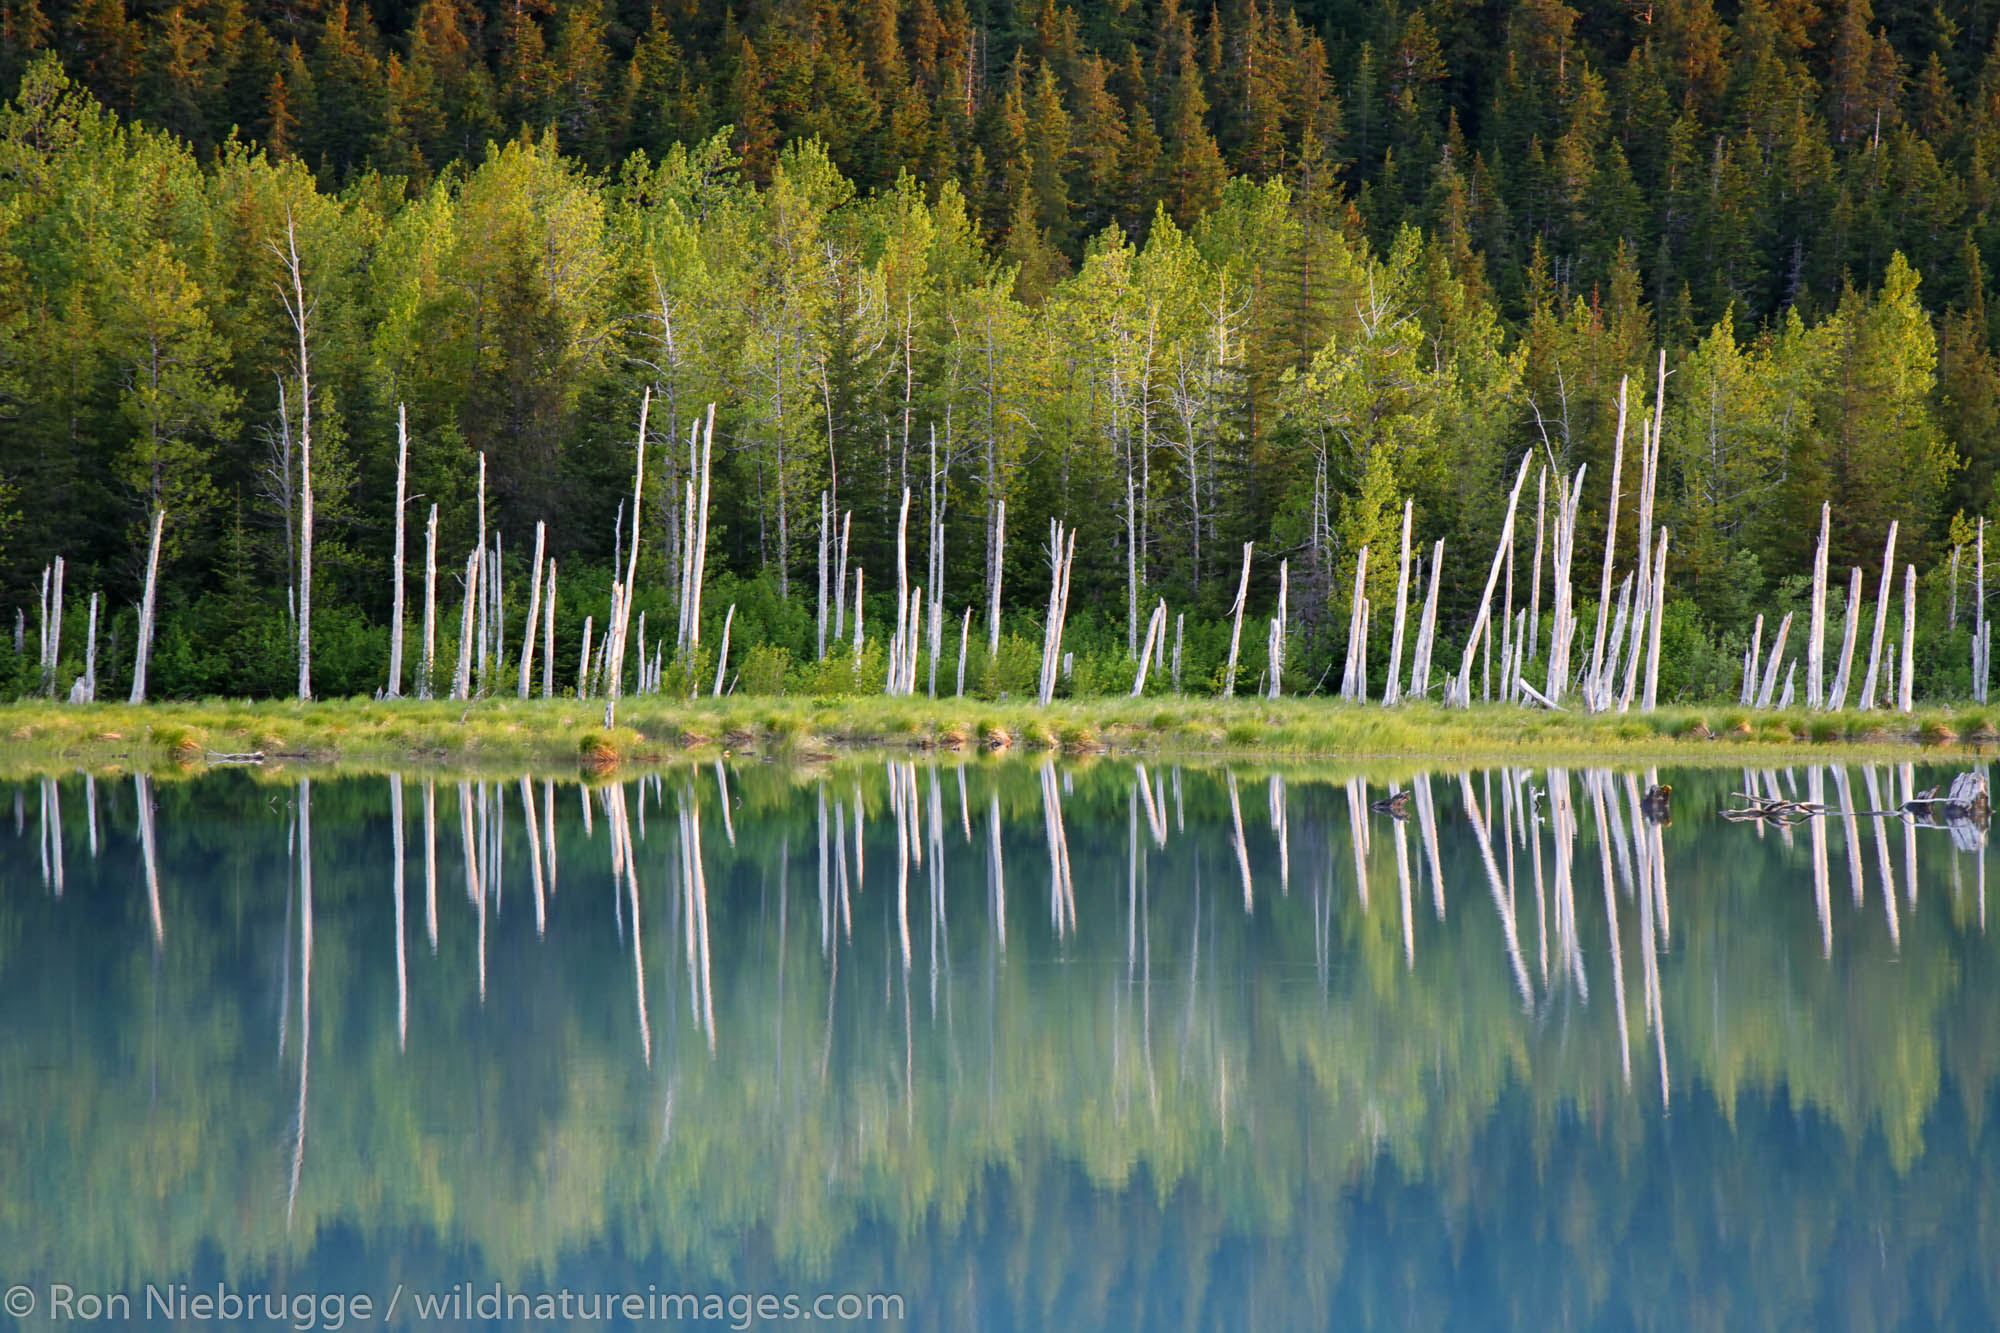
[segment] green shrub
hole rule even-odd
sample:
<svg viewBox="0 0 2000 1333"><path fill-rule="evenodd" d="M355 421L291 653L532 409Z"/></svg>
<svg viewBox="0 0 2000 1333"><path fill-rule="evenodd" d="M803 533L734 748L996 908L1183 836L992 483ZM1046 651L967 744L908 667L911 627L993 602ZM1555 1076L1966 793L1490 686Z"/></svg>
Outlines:
<svg viewBox="0 0 2000 1333"><path fill-rule="evenodd" d="M775 643L763 642L751 648L744 659L734 688L740 693L755 695L781 695L785 693L791 655L788 649Z"/></svg>

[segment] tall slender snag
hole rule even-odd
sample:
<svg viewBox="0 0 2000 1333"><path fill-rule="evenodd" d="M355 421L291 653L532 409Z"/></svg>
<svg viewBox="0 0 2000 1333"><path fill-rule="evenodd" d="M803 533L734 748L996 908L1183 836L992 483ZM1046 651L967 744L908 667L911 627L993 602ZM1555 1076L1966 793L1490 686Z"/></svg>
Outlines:
<svg viewBox="0 0 2000 1333"><path fill-rule="evenodd" d="M1913 711L1914 644L1916 613L1916 571L1913 564L1906 564L1903 616L1903 635L1901 665L1898 676L1899 704L1900 711L1907 714Z"/></svg>
<svg viewBox="0 0 2000 1333"><path fill-rule="evenodd" d="M553 697L555 651L555 629L557 598L557 563L552 556L548 562L546 578L547 582L546 603L543 613L543 634L544 640L542 690L542 698L547 699Z"/></svg>
<svg viewBox="0 0 2000 1333"><path fill-rule="evenodd" d="M1004 559L1006 506L1004 498L996 502L990 587L989 618L989 657L997 657L999 643L1001 594Z"/></svg>
<svg viewBox="0 0 2000 1333"><path fill-rule="evenodd" d="M46 639L46 654L43 671L43 692L52 698L56 695L63 616L64 586L66 561L58 555L53 562L53 577L49 629Z"/></svg>
<svg viewBox="0 0 2000 1333"><path fill-rule="evenodd" d="M1592 650L1589 688L1586 692L1585 706L1592 711L1602 710L1607 704L1603 663L1606 617L1610 607L1622 473L1623 448L1628 414L1628 377L1621 377L1617 402L1617 422L1610 488L1607 504L1607 535L1602 565L1596 627Z"/></svg>
<svg viewBox="0 0 2000 1333"><path fill-rule="evenodd" d="M1533 660L1538 650L1541 607L1541 590L1544 541L1545 516L1548 470L1546 465L1539 470L1535 549L1527 637L1530 646L1525 660Z"/></svg>
<svg viewBox="0 0 2000 1333"><path fill-rule="evenodd" d="M392 570L389 678L385 698L401 698L405 621L405 589L404 585L407 466L408 447L406 413L404 406L399 403L397 429L398 441Z"/></svg>
<svg viewBox="0 0 2000 1333"><path fill-rule="evenodd" d="M1824 706L1823 677L1824 638L1830 523L1830 504L1823 502L1820 527L1813 568L1806 685L1808 708L1819 709Z"/></svg>
<svg viewBox="0 0 2000 1333"><path fill-rule="evenodd" d="M302 261L298 249L293 215L288 205L285 217L284 247L281 251L274 240L268 244L284 266L289 292L281 282L280 297L296 335L300 412L300 508L297 647L298 665L297 697L303 701L311 698L311 646L310 631L313 559L314 501L311 472L311 430L312 394L309 352L309 327L318 302L308 302L304 289Z"/></svg>
<svg viewBox="0 0 2000 1333"><path fill-rule="evenodd" d="M820 496L820 519L817 551L816 660L824 660L826 654L828 621L829 497L823 490Z"/></svg>
<svg viewBox="0 0 2000 1333"><path fill-rule="evenodd" d="M99 594L94 591L91 595L87 628L85 671L82 680L82 702L96 702L96 673L95 669L99 599Z"/></svg>
<svg viewBox="0 0 2000 1333"><path fill-rule="evenodd" d="M1277 611L1271 627L1270 644L1267 655L1269 682L1267 697L1274 700L1282 696L1282 678L1285 662L1288 580L1288 561L1281 559Z"/></svg>

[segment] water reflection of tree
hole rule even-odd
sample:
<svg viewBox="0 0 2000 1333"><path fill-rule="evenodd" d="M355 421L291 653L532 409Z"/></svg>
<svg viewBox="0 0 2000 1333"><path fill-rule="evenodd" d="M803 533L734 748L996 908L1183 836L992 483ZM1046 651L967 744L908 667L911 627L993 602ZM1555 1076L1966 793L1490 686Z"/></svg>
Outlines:
<svg viewBox="0 0 2000 1333"><path fill-rule="evenodd" d="M480 835L470 789L439 855L462 858L468 901L439 904L438 951L395 984L380 932L402 930L381 784L320 780L294 798L301 837L289 856L273 790L239 777L136 787L104 812L102 858L71 861L62 903L12 878L0 900L0 982L35 1001L0 1018L0 1086L16 1091L0 1232L31 1273L85 1262L119 1279L182 1272L209 1245L232 1273L269 1268L351 1220L476 1250L483 1271L520 1277L615 1233L626 1255L663 1254L700 1272L740 1272L747 1233L770 1263L819 1272L970 1264L1021 1310L1029 1275L1065 1274L1088 1327L1169 1273L1207 1304L1248 1281L1269 1311L1326 1312L1367 1291L1398 1326L1443 1290L1519 1291L1520 1308L1638 1309L1703 1276L1728 1326L1822 1290L1826 1273L1846 1273L1860 1312L1902 1309L1896 1275L1921 1264L1991 1308L1992 1220L1970 1203L1995 1173L1977 1144L2000 1072L2000 1039L1984 1021L1990 950L1944 839L1918 845L1922 889L1892 940L1880 907L1825 904L1814 848L1686 817L1665 830L1638 821L1623 781L1565 774L1566 813L1538 824L1514 774L1415 785L1420 854L1398 858L1394 833L1354 852L1349 784L1288 778L1278 828L1250 822L1220 775L1099 765L1059 775L1013 765L975 765L956 831L927 769L733 773L735 849L722 840L718 792L677 782L602 789L592 832L564 828L561 896L510 911L481 877L483 846L514 865L555 845L555 807ZM298 1065L276 1078L257 1031L270 995L244 967L281 930L296 953ZM1550 971L1498 907L1507 876L1495 847L1530 839L1550 857ZM789 930L789 876L811 868L825 828L831 865L822 932ZM306 1003L312 1004L311 1150L294 1193L268 1145L302 1145ZM936 946L937 1004L912 1005L902 928ZM1667 1131L1657 1069L1626 1070L1637 1034L1670 1056L1681 1088ZM926 857L915 894L863 873L865 858L889 866L898 834ZM1699 812L1738 777L1677 774L1677 806ZM1058 918L1041 914L1054 844L1070 866ZM118 1211L77 1208L78 1183L134 1202ZM1312 1280L1260 1288L1279 1254ZM814 1060L784 1059L786 1034L814 1033ZM1606 982L1594 994L1561 979L1580 963ZM1659 870L1675 885L1668 932L1663 899L1645 884ZM1237 883L1245 866L1260 890L1246 916ZM1405 912L1402 874L1433 913ZM1282 891L1287 852L1308 887ZM315 873L283 894L284 866ZM1854 1218L1896 1221L1879 1239Z"/></svg>

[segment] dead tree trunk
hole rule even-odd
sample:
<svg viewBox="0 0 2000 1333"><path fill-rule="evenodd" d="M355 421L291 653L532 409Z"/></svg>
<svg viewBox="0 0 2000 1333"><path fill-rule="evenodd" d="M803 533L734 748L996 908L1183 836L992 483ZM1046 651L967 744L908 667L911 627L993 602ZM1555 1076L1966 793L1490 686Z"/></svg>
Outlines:
<svg viewBox="0 0 2000 1333"><path fill-rule="evenodd" d="M465 575L465 592L462 610L459 650L450 698L454 700L465 700L471 695L473 666L472 658L475 636L475 618L480 587L481 551L475 548L468 557Z"/></svg>
<svg viewBox="0 0 2000 1333"><path fill-rule="evenodd" d="M1468 707L1471 701L1470 688L1471 672L1479 642L1490 621L1492 595L1501 570L1501 563L1511 542L1514 519L1520 494L1532 455L1524 454L1515 482L1510 492L1499 539L1473 627L1465 648L1457 684L1455 702L1462 707Z"/></svg>
<svg viewBox="0 0 2000 1333"><path fill-rule="evenodd" d="M1396 602L1392 626L1391 650L1383 699L1384 706L1393 706L1399 701L1401 667L1405 628L1407 592L1410 561L1410 541L1414 499L1406 499L1401 529L1399 567ZM1539 569L1540 517L1538 513L1537 564Z"/></svg>
<svg viewBox="0 0 2000 1333"><path fill-rule="evenodd" d="M392 591L389 678L385 697L394 699L401 696L404 638L405 578L405 517L407 474L407 429L405 408L399 404L397 469L392 562Z"/></svg>
<svg viewBox="0 0 2000 1333"><path fill-rule="evenodd" d="M310 631L313 559L314 502L311 472L311 437L312 395L309 344L310 326L317 302L309 303L304 290L302 261L299 253L293 216L288 206L286 211L284 245L281 251L273 241L271 247L283 264L289 289L281 283L280 295L296 335L300 407L300 534L298 588L298 672L297 697L302 701L311 699L311 646Z"/></svg>
<svg viewBox="0 0 2000 1333"><path fill-rule="evenodd" d="M143 588L133 682L129 702L134 705L143 704L146 698L147 668L153 634L158 565L164 517L164 509L156 509L153 518L146 577Z"/></svg>
<svg viewBox="0 0 2000 1333"><path fill-rule="evenodd" d="M523 699L529 698L537 633L542 604L542 576L545 546L545 521L537 521L531 569L530 600L523 636L517 686L517 697Z"/></svg>

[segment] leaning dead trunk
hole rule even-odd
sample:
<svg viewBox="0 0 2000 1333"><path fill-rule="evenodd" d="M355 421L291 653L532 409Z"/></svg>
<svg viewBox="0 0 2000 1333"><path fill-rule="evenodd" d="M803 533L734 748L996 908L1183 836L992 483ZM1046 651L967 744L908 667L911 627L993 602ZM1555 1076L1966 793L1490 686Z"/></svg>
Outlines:
<svg viewBox="0 0 2000 1333"><path fill-rule="evenodd" d="M1501 534L1471 633L1466 644L1453 700L1459 707L1469 707L1471 701L1470 688L1471 672L1478 646L1490 620L1492 596L1501 571L1501 566L1511 542L1516 508L1532 455L1524 454L1515 482L1511 490L1501 528Z"/></svg>
<svg viewBox="0 0 2000 1333"><path fill-rule="evenodd" d="M158 564L164 516L164 509L156 509L154 513L147 570L142 597L133 682L129 702L134 705L142 704L146 699L147 667L154 627L154 614Z"/></svg>
<svg viewBox="0 0 2000 1333"><path fill-rule="evenodd" d="M719 648L717 671L712 692L713 698L722 696L727 669L731 628L733 622L734 602L727 610Z"/></svg>

